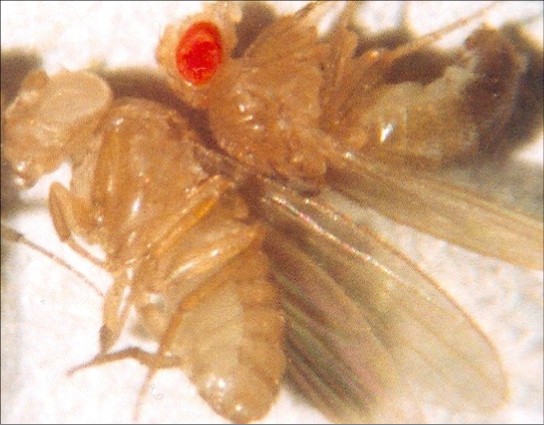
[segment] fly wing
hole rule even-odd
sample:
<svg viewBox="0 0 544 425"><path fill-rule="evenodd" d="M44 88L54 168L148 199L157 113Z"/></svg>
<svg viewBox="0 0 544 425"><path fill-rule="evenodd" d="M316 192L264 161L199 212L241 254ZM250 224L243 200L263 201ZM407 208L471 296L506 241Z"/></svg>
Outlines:
<svg viewBox="0 0 544 425"><path fill-rule="evenodd" d="M471 250L529 268L543 269L543 225L542 221L502 207L480 195L433 178L428 175L395 164L395 170L377 162L365 162L361 161L356 164L345 164L341 167L331 168L330 173L331 185L341 192L362 203L399 222Z"/></svg>
<svg viewBox="0 0 544 425"><path fill-rule="evenodd" d="M273 228L265 243L265 249L272 261L278 282L283 292L288 321L288 371L292 380L314 404L335 421L352 423L361 421L382 422L421 421L416 395L449 407L467 409L488 409L500 404L505 395L505 381L497 355L487 339L470 319L417 267L367 229L359 227L323 205L267 183L265 194L257 203L256 210Z"/></svg>
<svg viewBox="0 0 544 425"><path fill-rule="evenodd" d="M256 66L264 66L280 62L289 62L306 61L315 54L316 50L324 51L324 46L318 47L318 34L315 26L319 23L320 19L328 10L331 6L330 2L315 2L308 5L293 15L282 16L275 22L264 29L262 33L258 36L245 53L244 57Z"/></svg>

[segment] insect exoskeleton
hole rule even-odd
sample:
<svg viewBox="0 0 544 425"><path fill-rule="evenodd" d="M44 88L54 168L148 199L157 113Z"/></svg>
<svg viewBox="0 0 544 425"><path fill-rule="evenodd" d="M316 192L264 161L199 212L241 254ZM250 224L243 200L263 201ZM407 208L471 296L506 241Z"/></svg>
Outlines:
<svg viewBox="0 0 544 425"><path fill-rule="evenodd" d="M237 5L219 2L210 5L200 14L167 27L156 52L157 59L167 73L172 89L193 107L206 109L216 145L227 154L256 172L282 180L292 187L317 189L329 186L396 220L473 250L532 268L542 268L542 236L537 222L507 213L487 202L437 181L424 171L475 156L489 144L497 144L518 104L526 62L506 32L483 26L472 33L463 46L450 51L432 52L432 44L483 15L486 8L436 31L387 48L379 45L367 47L362 53L357 53L357 36L349 27L357 8L356 2L348 2L326 34L319 35L317 27L331 3L312 3L294 14L282 17L262 30L254 42L238 57L233 57L234 35L240 12ZM461 223L455 217L469 207L474 212ZM189 75L191 69L205 74L205 78L194 78ZM203 62L194 61L195 56L207 59Z"/></svg>
<svg viewBox="0 0 544 425"><path fill-rule="evenodd" d="M107 82L88 72L63 72L50 78L38 71L26 79L17 99L6 112L5 155L26 183L31 183L64 160L72 161L73 173L70 189L53 183L49 196L51 215L60 238L76 247L75 235L90 244L99 244L107 255L101 266L114 275L114 281L105 298L101 344L104 355L116 341L124 326L129 309L135 307L143 324L160 347L156 359L147 360L150 367L159 367L161 357L165 356L185 370L203 396L216 411L236 422L247 422L263 416L275 398L284 371L283 318L277 288L271 284L267 260L260 247L266 228L250 217L245 203L226 178L206 174L194 158L192 148L199 138L175 111L151 101L128 98L113 100Z"/></svg>
<svg viewBox="0 0 544 425"><path fill-rule="evenodd" d="M480 148L495 144L524 106L530 58L505 29L479 28L458 49L436 50L434 42L484 15L483 10L420 37L381 38L351 25L359 6L353 1L341 6L325 32L317 31L333 2L312 3L293 14L273 19L240 49L246 7L230 2L205 3L203 12L167 27L155 54L177 99L165 103L162 79L147 96L160 102L111 94L116 82L91 72L30 73L5 115L2 152L16 172L19 183L28 187L67 160L73 170L69 188L54 182L49 191L49 211L59 238L74 250L109 273L114 280L103 300L99 355L73 371L125 359L135 359L149 368L139 403L156 371L165 368L183 369L211 408L230 421L247 422L263 418L276 398L284 372L292 386L333 422L423 422L422 411L429 403L455 411L492 412L506 401L509 387L502 366L502 353L478 326L478 320L463 311L419 266L364 225L359 227L315 194L336 191L401 223L478 252L533 269L542 269L542 221L501 207L479 195L437 179L434 172L444 165L479 155ZM116 351L123 330L141 330L158 348L152 353L139 345ZM105 254L102 261L87 252L87 245L98 244ZM487 297L469 312L489 308ZM23 237L1 227L10 240ZM531 79L542 81L541 65Z"/></svg>
<svg viewBox="0 0 544 425"><path fill-rule="evenodd" d="M413 57L454 28L446 28L392 49L374 48L355 56L356 37L347 27L356 9L354 2L346 6L337 24L321 39L316 28L329 4L311 4L294 15L283 17L262 31L257 40L238 59L230 56L235 43L234 29L239 19L238 5L216 3L208 6L202 14L168 27L157 50L157 58L169 74L172 88L193 106L207 109L217 144L230 155L262 173L280 175L289 180L323 181L328 166L348 155L361 159L374 155L387 162L444 163L463 156L474 155L482 142L495 138L510 117L524 63L509 41L496 30L488 28L475 31L461 48L440 56L433 71L411 64ZM466 24L467 19L455 23L455 28Z"/></svg>

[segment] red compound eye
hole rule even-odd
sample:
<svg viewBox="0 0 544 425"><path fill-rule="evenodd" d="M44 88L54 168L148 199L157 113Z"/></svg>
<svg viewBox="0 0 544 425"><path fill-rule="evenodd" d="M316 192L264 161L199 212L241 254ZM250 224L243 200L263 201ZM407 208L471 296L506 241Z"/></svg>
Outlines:
<svg viewBox="0 0 544 425"><path fill-rule="evenodd" d="M218 27L209 22L197 22L188 28L188 29L179 41L176 53L176 63L178 71L183 78L194 85L200 85L206 83L215 73L222 60L222 40Z"/></svg>

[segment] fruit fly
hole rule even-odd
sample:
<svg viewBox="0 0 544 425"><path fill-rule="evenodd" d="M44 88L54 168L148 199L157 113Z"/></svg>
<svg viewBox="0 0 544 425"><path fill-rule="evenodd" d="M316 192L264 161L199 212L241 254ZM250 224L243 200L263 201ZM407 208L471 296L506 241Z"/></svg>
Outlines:
<svg viewBox="0 0 544 425"><path fill-rule="evenodd" d="M188 93L183 81L174 80L173 89L196 107L205 107L210 109L210 121L214 140L221 148L243 164L240 168L223 157L215 154L211 151L195 148L203 166L222 171L240 186L240 190L253 205L257 214L268 219L273 228L265 239L265 246L271 254L271 260L276 263L283 264L285 272L280 272L276 278L286 289L289 295L285 304L288 315L291 319L290 349L291 357L291 378L321 408L332 418L341 419L343 415L351 414L350 409L359 402L363 405L356 407L365 413L363 417L375 419L367 409L383 404L381 407L395 418L406 420L417 417L417 398L415 394L408 395L408 400L402 399L410 393L399 394L394 390L398 387L388 380L396 379L394 370L388 368L388 357L393 355L392 364L405 365L403 356L411 351L404 352L404 347L411 342L400 337L400 327L406 318L398 305L388 307L392 299L373 300L367 313L376 319L382 308L399 321L391 319L382 323L369 321L380 337L382 342L390 351L380 349L380 345L351 346L349 342L354 338L374 338L376 334L369 331L367 322L361 319L360 310L354 311L351 303L345 301L345 296L338 292L337 287L324 278L320 265L336 279L346 284L363 280L369 285L384 284L380 297L387 297L387 285L395 284L395 280L389 281L380 276L379 267L385 267L386 272L394 276L404 275L408 281L415 281L420 294L405 289L394 296L396 304L404 302L403 307L408 310L420 307L428 316L442 312L435 317L437 326L458 323L457 333L452 336L452 343L458 343L463 340L461 345L456 351L460 350L461 357L468 353L476 357L465 370L453 356L454 362L448 365L451 371L440 369L440 363L435 363L433 367L440 370L450 384L462 385L463 390L454 392L448 391L448 397L440 394L441 381L438 376L422 377L419 368L414 375L412 370L399 370L404 378L426 388L433 388L438 403L444 403L449 397L453 406L465 403L475 403L477 407L486 407L485 403L494 404L493 399L500 399L504 388L500 368L493 350L484 337L468 319L438 291L428 288L434 288L418 270L408 266L400 254L393 254L386 244L377 243L372 236L362 237L358 229L329 209L310 199L302 200L296 193L316 193L331 183L325 179L324 167L331 167L330 175L333 181L348 182L347 188L354 188L353 180L365 175L371 182L379 183L375 176L392 166L381 166L382 158L373 156L375 149L367 152L374 160L371 165L377 168L367 168L365 173L358 169L351 169L349 161L354 154L360 150L360 145L348 149L327 149L320 151L312 145L304 145L313 139L301 140L300 144L306 147L299 157L289 155L289 147L283 147L284 151L278 158L269 158L269 152L265 151L260 152L258 147L248 146L247 151L240 151L232 146L233 140L239 135L230 128L230 117L236 118L236 112L225 108L229 115L222 116L226 112L220 107L211 107L206 102L219 102L231 98L233 93L222 93L222 97L208 100L208 95L205 91L212 87L213 78L206 75L191 76L179 61L172 66L169 58L177 58L171 52L184 49L177 48L178 31L182 31L183 25L191 30L180 34L188 39L203 37L209 44L209 36L214 44L214 34L217 27L224 38L226 47L231 43L233 27L228 25L236 23L236 10L231 6L212 6L205 14L207 25L211 22L213 26L200 26L200 18L166 31L158 56L172 76L178 79L180 72L190 83L191 89ZM450 350L444 347L448 342L434 340L433 336L439 332L427 323L421 328L409 320L411 335L425 336L429 351L423 353L435 359L452 359ZM302 26L311 25L312 19L310 15L320 8L310 6L292 17L269 27L268 39L285 35L279 29L282 22L286 28L293 28L285 22L302 22ZM398 169L394 174L409 183L405 188L410 189L409 184L424 184L429 193L440 193L436 188L436 181L425 178L422 180L414 179L411 171L402 171L405 164L401 161L395 165ZM323 98L329 99L330 116L338 116L338 110L343 108L344 102L350 103L350 99L340 102L333 99L334 94L340 96L347 90L336 90L322 93ZM265 38L262 34L244 54L251 57L252 53L258 63L260 54L267 58L266 43L258 44ZM370 286L362 294L363 288L344 288L354 298L378 295L375 286ZM329 134L340 134L342 140L350 140L349 135L341 132L350 127L344 123L333 128L329 122L326 126ZM367 370L365 386L361 387L359 382L349 380L349 371L353 371L361 366L360 374ZM300 286L304 291L301 297L288 282L297 279L296 275L302 273L306 276L301 282L311 286ZM534 263L523 263L526 257L514 252L508 251L506 255L508 260L534 267ZM324 376L313 375L313 370L320 370L319 362L327 362L332 372ZM164 397L166 392L151 386L151 393L158 402L172 397L172 393L168 393L169 397ZM247 175L260 174L264 176L254 181L254 190L248 190L244 183ZM351 36L339 35L342 31L337 31L337 45L349 48ZM231 75L226 71L221 78L230 79L229 90L239 79L235 77L236 65L231 67ZM475 383L470 371L475 366L481 374L482 382L475 386L467 385L467 382ZM303 52L300 62L311 61L306 55L318 55L319 51L307 51L303 47L297 50ZM371 267L359 254L366 253L378 263L378 270ZM331 322L331 311L333 315L342 315L349 325L344 327L341 323ZM483 206L488 207L488 204L471 201L476 215L481 212ZM375 208L380 209L379 198L362 199ZM446 194L459 202L459 192L449 188ZM403 214L402 199L396 199L394 210L398 210ZM301 129L312 131L320 126L313 122L313 128L305 122ZM266 196L261 197L254 195L259 187L264 187ZM470 248L488 248L485 239ZM321 282L320 290L314 292L311 285L312 281ZM143 107L144 103L137 103L136 110L153 110L153 107ZM316 353L314 359L307 356L313 343ZM415 310L416 316L425 321L431 321L428 317L421 316L421 311ZM281 117L279 124L291 115L282 116L285 110L277 110ZM338 342L328 349L322 340ZM494 209L490 217L501 217L502 212ZM395 340L387 341L388 328L395 336ZM103 345L109 345L105 340L116 337L107 336L109 331L102 337ZM422 158L415 158L416 163L429 161L423 153ZM321 322L311 315L312 308L320 315ZM353 197L360 197L360 193L344 189ZM459 375L459 382L451 377L459 371L467 375ZM298 237L292 239L281 236L290 232ZM226 56L217 60L217 56L210 63L220 64ZM309 85L315 77L310 71L307 81ZM340 259L333 249L338 249L345 255ZM205 211L205 203L197 207L195 211ZM248 126L258 126L259 122L246 121ZM347 367L348 373L342 375L337 371ZM119 364L113 363L102 367L117 368ZM98 82L94 94L100 93L101 86ZM336 148L335 140L325 140L324 144L331 143ZM174 47L169 45L173 33L175 41ZM424 153L434 150L423 147L420 151ZM117 105L118 111L131 105ZM529 255L536 250L528 246L527 250ZM187 51L182 51L177 56L187 56ZM325 67L320 71L335 74ZM454 242L462 244L463 240L452 238ZM385 180L382 184L386 187L392 182ZM343 153L341 158L335 155L338 150ZM402 142L400 151L395 152L402 158ZM347 114L343 119L355 120ZM314 307L307 304L310 300L315 303ZM329 386L322 388L323 382L328 382ZM266 68L267 60L263 60L262 66ZM336 335L326 334L334 329ZM387 125L380 130L387 133ZM330 84L326 86L333 89L335 84ZM365 128L368 124L356 123ZM284 108L289 111L289 101ZM496 122L499 118L492 118L491 122ZM213 180L210 184L222 184ZM399 346L399 351L390 348ZM243 62L238 62L238 66L244 66ZM248 129L241 134L251 133ZM384 394L389 400L381 399ZM312 119L311 107L308 113ZM307 321L312 317L316 322ZM467 352L462 350L465 343ZM455 74L450 78L455 82ZM422 360L416 356L415 362ZM334 166L339 164L338 169L334 170ZM429 299L435 301L428 305ZM315 152L315 158L309 154ZM477 394L484 388L483 394ZM180 407L173 406L172 411ZM274 50L267 53L274 55ZM352 252L359 252L352 257ZM491 379L487 384L484 379ZM287 39L295 41L296 37ZM294 138L303 136L295 134ZM372 375L372 371L380 372ZM410 90L409 86L402 89ZM271 134L273 129L267 129ZM485 238L486 232L481 232ZM341 184L337 189L342 190ZM311 24L304 24L305 20ZM444 190L445 185L439 187ZM447 227L449 233L452 228ZM366 268L360 264L367 264ZM399 329L395 331L395 324ZM146 122L142 117L141 122ZM254 139L247 142L253 143ZM329 400L324 400L325 395ZM330 121L342 121L338 119ZM126 117L124 113L120 116ZM448 335L442 337L447 339Z"/></svg>

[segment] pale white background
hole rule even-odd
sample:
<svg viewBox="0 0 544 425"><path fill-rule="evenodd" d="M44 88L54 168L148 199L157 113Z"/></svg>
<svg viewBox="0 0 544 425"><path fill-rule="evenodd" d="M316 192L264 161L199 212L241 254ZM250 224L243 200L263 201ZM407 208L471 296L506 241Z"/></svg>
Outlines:
<svg viewBox="0 0 544 425"><path fill-rule="evenodd" d="M132 360L91 369L68 378L65 371L93 357L97 350L97 336L100 323L101 300L70 273L27 249L3 245L2 260L2 423L37 422L130 422L137 392L145 374L145 368ZM379 228L389 238L400 246L432 276L474 317L496 346L511 384L511 401L501 410L487 416L473 416L460 412L447 412L431 406L426 407L429 421L460 421L528 423L542 421L542 274L476 255L388 222L348 204L342 205L359 220ZM39 55L47 72L96 66L114 69L130 66L155 68L153 52L162 29L167 22L198 9L200 2L2 2L1 25L2 59L16 48ZM151 393L146 398L141 421L192 423L225 422L207 407L181 372L171 370L158 373ZM49 181L42 181L35 189L21 195L20 212L5 219L34 241L66 258L103 287L107 287L109 277L87 265L58 243L42 201L47 191ZM483 185L486 189L516 200L516 192L523 193L529 210L541 202L542 141L540 137L507 168L501 168L496 179L488 176ZM421 32L436 28L482 6L460 2L424 4L413 3L409 9L409 21ZM288 391L283 389L278 401L262 423L306 423L325 422L324 418ZM512 2L498 6L486 20L499 25L505 19L533 18L527 27L542 42L542 4L538 2ZM371 4L365 11L364 21L373 27L391 27L398 23L400 9L398 4ZM285 10L297 9L299 4L279 5ZM472 183L481 177L477 175L465 177ZM462 39L463 34L458 34L449 43Z"/></svg>

